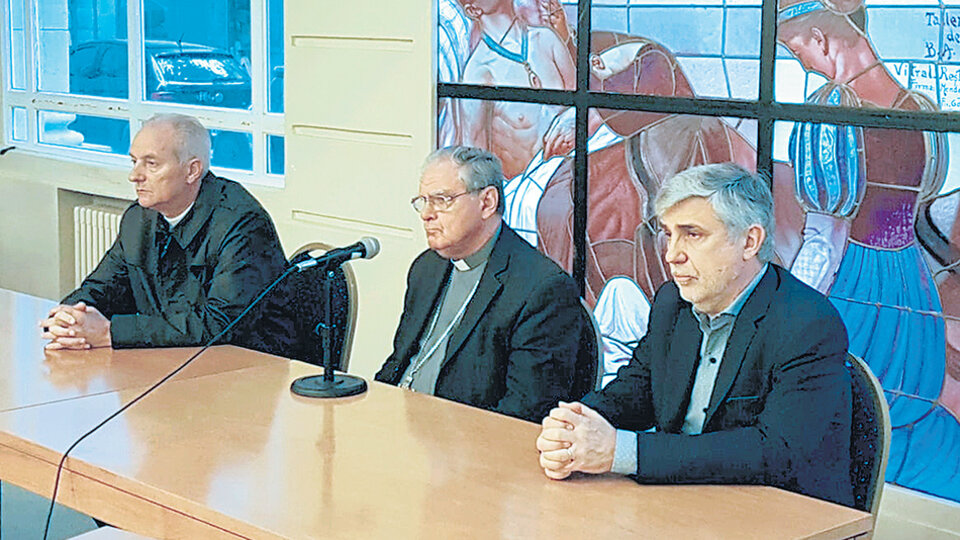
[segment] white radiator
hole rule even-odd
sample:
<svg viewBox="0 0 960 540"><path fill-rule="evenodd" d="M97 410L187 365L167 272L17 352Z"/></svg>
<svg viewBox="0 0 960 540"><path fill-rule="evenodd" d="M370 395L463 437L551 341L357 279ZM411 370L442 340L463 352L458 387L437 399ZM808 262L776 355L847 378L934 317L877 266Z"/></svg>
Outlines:
<svg viewBox="0 0 960 540"><path fill-rule="evenodd" d="M117 237L123 210L106 206L93 204L74 207L74 219L75 287L79 286L86 277L97 265Z"/></svg>

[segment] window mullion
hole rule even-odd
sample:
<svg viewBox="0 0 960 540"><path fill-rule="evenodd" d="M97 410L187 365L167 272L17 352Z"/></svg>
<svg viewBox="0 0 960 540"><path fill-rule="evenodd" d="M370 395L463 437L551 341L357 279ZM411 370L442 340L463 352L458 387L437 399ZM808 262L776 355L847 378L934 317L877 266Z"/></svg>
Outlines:
<svg viewBox="0 0 960 540"><path fill-rule="evenodd" d="M128 63L128 99L131 141L133 136L139 130L140 122L148 117L148 113L143 106L143 79L144 67L143 58L144 54L143 39L144 34L143 27L143 13L141 0L127 0L127 41Z"/></svg>
<svg viewBox="0 0 960 540"><path fill-rule="evenodd" d="M265 115L266 107L268 73L269 69L266 52L267 42L266 22L268 19L266 11L266 2L262 0L250 0L250 26L251 38L250 42L251 108L250 113L254 120L252 128L252 144L253 170L255 174L265 175L267 171L266 162L266 136L263 130L262 121Z"/></svg>
<svg viewBox="0 0 960 540"><path fill-rule="evenodd" d="M31 97L35 96L37 89L37 73L38 67L36 63L37 42L35 37L37 32L37 0L24 0L25 4L24 37L24 44L25 86L26 91ZM39 115L32 99L27 102L27 131L26 140L28 145L39 144Z"/></svg>

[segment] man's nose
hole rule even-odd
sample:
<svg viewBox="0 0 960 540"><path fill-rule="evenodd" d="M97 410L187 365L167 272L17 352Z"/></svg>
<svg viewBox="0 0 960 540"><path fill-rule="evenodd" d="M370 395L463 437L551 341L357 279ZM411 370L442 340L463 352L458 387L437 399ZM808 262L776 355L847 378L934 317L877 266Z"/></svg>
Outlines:
<svg viewBox="0 0 960 540"><path fill-rule="evenodd" d="M666 242L666 249L665 260L670 264L680 264L686 261L686 257L685 252L679 244L680 243L672 239L668 239Z"/></svg>
<svg viewBox="0 0 960 540"><path fill-rule="evenodd" d="M432 205L428 203L424 205L424 206L419 212L421 220L426 222L431 221L435 219L437 214L435 210Z"/></svg>
<svg viewBox="0 0 960 540"><path fill-rule="evenodd" d="M142 173L142 168L138 165L134 164L128 176L128 180L135 183L143 181L144 177Z"/></svg>

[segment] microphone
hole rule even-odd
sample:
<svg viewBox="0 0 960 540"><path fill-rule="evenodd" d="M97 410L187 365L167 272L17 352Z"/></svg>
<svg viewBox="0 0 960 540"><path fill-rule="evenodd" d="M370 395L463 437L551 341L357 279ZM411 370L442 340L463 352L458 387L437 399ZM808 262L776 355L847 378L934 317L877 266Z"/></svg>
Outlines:
<svg viewBox="0 0 960 540"><path fill-rule="evenodd" d="M295 265L298 272L317 265L326 266L332 265L337 266L349 260L357 258L370 259L374 258L380 251L380 246L379 242L376 238L367 236L362 238L357 242L348 246L333 249L317 257L312 257Z"/></svg>

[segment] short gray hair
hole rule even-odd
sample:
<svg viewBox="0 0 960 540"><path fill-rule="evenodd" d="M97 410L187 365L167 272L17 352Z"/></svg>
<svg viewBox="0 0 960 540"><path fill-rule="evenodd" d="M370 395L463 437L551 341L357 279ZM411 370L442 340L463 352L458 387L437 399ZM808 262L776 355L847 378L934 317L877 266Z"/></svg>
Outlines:
<svg viewBox="0 0 960 540"><path fill-rule="evenodd" d="M194 158L200 160L205 173L210 168L211 142L209 132L196 118L187 115L171 113L157 114L145 121L141 129L151 126L168 126L176 133L176 155L180 163L184 165Z"/></svg>
<svg viewBox="0 0 960 540"><path fill-rule="evenodd" d="M424 169L433 164L444 159L451 161L458 169L459 177L469 191L479 191L486 187L492 186L497 189L498 197L497 213L503 215L505 206L505 199L503 187L504 179L501 162L496 156L489 152L479 148L463 146L451 146L435 150L425 159L423 167Z"/></svg>
<svg viewBox="0 0 960 540"><path fill-rule="evenodd" d="M774 256L774 239L775 223L773 198L769 184L763 175L752 173L733 163L724 163L698 166L682 171L665 182L657 195L655 205L658 219L672 207L688 198L701 197L709 202L720 221L725 225L727 232L732 238L742 236L752 225L759 225L765 230L766 236L757 254L758 260L763 263L771 261Z"/></svg>

